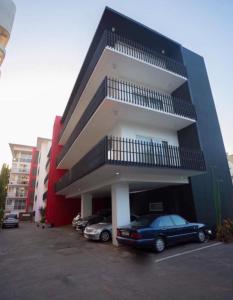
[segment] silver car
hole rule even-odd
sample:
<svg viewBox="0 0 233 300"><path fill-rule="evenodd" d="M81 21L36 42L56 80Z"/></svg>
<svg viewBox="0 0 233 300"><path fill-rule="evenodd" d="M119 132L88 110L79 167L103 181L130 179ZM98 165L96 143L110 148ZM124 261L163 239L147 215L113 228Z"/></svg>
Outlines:
<svg viewBox="0 0 233 300"><path fill-rule="evenodd" d="M99 240L102 242L108 242L112 237L112 221L111 217L107 217L103 222L95 224L89 225L86 227L85 228L84 233L84 237L91 240ZM139 217L135 215L131 215L130 219L133 221L137 219Z"/></svg>
<svg viewBox="0 0 233 300"><path fill-rule="evenodd" d="M6 216L5 216L4 220L2 224L2 228L15 228L19 227L19 223L18 218L16 214L10 214Z"/></svg>
<svg viewBox="0 0 233 300"><path fill-rule="evenodd" d="M99 240L103 242L106 242L110 240L112 235L112 226L111 219L107 220L106 220L103 222L87 226L84 231L84 237L88 239L95 240Z"/></svg>

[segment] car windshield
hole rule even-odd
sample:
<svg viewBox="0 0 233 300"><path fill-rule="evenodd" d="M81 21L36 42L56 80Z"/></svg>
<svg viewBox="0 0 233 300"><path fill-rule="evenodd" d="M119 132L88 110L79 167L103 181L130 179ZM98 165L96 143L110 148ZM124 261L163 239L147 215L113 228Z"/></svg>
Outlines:
<svg viewBox="0 0 233 300"><path fill-rule="evenodd" d="M112 223L112 217L110 216L106 217L105 217L103 221L103 222L108 223Z"/></svg>
<svg viewBox="0 0 233 300"><path fill-rule="evenodd" d="M82 221L88 221L93 219L97 217L96 215L91 215L93 216L88 216L83 218Z"/></svg>
<svg viewBox="0 0 233 300"><path fill-rule="evenodd" d="M7 219L12 218L17 219L17 215L11 214L6 216L5 215L5 219Z"/></svg>
<svg viewBox="0 0 233 300"><path fill-rule="evenodd" d="M141 217L140 217L136 220L132 222L131 223L132 226L136 227L145 226L149 226L155 218L154 216L143 216Z"/></svg>

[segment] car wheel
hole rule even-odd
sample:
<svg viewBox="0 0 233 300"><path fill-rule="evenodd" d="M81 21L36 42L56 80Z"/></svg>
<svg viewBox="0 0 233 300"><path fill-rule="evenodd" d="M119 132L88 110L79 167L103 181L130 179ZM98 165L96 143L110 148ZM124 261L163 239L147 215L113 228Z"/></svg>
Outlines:
<svg viewBox="0 0 233 300"><path fill-rule="evenodd" d="M164 238L160 237L157 237L154 242L154 250L159 253L163 252L166 246Z"/></svg>
<svg viewBox="0 0 233 300"><path fill-rule="evenodd" d="M201 243L205 242L206 238L205 232L203 230L199 230L201 231L198 231L197 237L199 242Z"/></svg>
<svg viewBox="0 0 233 300"><path fill-rule="evenodd" d="M111 235L109 231L106 230L102 232L100 236L100 240L103 242L107 242L111 239Z"/></svg>

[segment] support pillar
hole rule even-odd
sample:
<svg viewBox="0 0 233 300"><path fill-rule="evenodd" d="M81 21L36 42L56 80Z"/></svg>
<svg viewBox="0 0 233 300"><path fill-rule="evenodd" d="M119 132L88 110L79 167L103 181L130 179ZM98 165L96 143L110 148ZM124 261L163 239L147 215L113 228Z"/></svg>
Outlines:
<svg viewBox="0 0 233 300"><path fill-rule="evenodd" d="M118 243L116 239L117 229L117 227L124 226L130 224L130 213L129 192L129 185L126 183L116 183L111 186L111 190L112 212L112 239L113 245L118 246Z"/></svg>
<svg viewBox="0 0 233 300"><path fill-rule="evenodd" d="M82 194L81 197L81 216L82 218L92 215L92 194Z"/></svg>

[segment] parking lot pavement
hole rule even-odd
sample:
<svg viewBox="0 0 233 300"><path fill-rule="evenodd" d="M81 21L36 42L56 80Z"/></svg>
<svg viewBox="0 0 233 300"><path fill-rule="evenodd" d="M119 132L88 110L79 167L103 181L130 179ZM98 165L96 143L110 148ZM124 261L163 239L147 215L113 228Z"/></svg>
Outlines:
<svg viewBox="0 0 233 300"><path fill-rule="evenodd" d="M34 300L51 299L55 300L80 299L98 299L102 300L109 299L175 299L180 300L184 299L233 300L233 244L224 244L213 242L202 244L193 243L170 248L161 254L122 247L117 248L112 246L111 243L105 244L87 241L69 227L45 229L38 228L32 223L21 224L20 229L8 229L0 232L0 300Z"/></svg>

